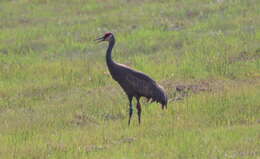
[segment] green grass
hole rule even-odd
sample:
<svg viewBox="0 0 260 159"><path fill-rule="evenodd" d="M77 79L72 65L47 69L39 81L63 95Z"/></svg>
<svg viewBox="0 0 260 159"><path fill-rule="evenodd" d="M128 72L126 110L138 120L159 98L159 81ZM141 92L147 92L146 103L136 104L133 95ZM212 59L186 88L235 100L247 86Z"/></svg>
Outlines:
<svg viewBox="0 0 260 159"><path fill-rule="evenodd" d="M188 0L144 1L130 0L126 1L112 0L102 1L84 0L25 0L15 1L1 0L0 5L0 141L0 158L17 158L21 159L46 158L54 159L63 158L88 158L101 159L106 158L117 159L154 158L185 159L189 158L206 159L212 158L227 159L260 159L260 153L260 22L259 1L255 0ZM105 51L107 44L97 44L93 40L107 31L115 32L117 42L113 56L114 60L128 65L146 73L158 81L165 88L170 99L167 111L162 111L157 103L149 104L142 100L143 109L142 124L138 125L136 110L131 126L127 127L128 113L128 100L120 87L108 74L105 62ZM181 100L173 100L179 94L174 90L177 84L196 86L196 90L191 91Z"/></svg>

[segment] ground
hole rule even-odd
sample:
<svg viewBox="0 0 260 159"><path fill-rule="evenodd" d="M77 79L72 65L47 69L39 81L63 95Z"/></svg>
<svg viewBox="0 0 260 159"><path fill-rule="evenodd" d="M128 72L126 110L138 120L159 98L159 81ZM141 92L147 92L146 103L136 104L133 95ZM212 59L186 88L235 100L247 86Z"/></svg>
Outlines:
<svg viewBox="0 0 260 159"><path fill-rule="evenodd" d="M189 158L206 159L212 158L227 159L260 159L260 27L259 0L156 0L152 1L144 0L54 0L0 0L0 134L0 158L19 158L30 159L49 158L53 159L64 158L118 159L153 158L185 159ZM138 124L136 110L130 127L127 125L128 117L128 100L121 88L109 75L105 62L106 43L98 44L92 40L103 35L105 31L112 31L115 35L117 43L113 51L113 59L148 74L165 88L169 97L168 109L163 111L157 103L148 104L144 98L142 102L143 114L141 126Z"/></svg>

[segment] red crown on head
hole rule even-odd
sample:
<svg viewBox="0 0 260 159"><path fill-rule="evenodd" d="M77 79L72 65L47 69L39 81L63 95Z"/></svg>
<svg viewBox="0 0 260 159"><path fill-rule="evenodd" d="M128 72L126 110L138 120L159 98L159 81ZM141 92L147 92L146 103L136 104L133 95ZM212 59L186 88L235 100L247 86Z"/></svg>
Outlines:
<svg viewBox="0 0 260 159"><path fill-rule="evenodd" d="M104 37L106 37L112 34L112 32L106 32L104 35Z"/></svg>

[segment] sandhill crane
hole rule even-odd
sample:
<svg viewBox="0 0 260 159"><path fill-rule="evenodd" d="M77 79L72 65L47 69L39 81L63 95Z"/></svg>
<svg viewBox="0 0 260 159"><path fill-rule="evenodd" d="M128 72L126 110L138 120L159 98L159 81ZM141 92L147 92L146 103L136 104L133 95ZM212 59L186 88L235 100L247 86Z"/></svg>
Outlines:
<svg viewBox="0 0 260 159"><path fill-rule="evenodd" d="M145 74L141 72L135 70L125 65L117 63L112 60L112 50L115 44L115 39L114 35L110 32L107 32L101 37L97 39L100 42L104 41L108 41L109 44L106 53L106 60L107 66L112 77L115 81L117 81L124 91L128 97L129 103L129 116L128 125L130 125L130 123L133 111L132 101L133 97L135 97L137 101L137 105L136 106L138 113L138 119L139 125L141 122L141 111L140 97L146 97L149 101L151 98L153 103L155 101L161 103L162 109L167 108L167 96L163 88L158 84L151 78Z"/></svg>

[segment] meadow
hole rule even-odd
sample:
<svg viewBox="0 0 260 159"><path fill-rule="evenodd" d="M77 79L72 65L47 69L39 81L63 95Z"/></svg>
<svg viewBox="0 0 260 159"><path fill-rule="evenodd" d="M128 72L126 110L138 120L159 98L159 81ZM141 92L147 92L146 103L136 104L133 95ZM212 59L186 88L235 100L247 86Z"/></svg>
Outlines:
<svg viewBox="0 0 260 159"><path fill-rule="evenodd" d="M0 0L0 144L0 159L7 159L86 159L202 159L260 159L260 0L109 0ZM105 63L105 52L108 44L92 41L108 31L114 32L117 42L113 51L114 60L146 73L160 83L166 90L169 98L168 109L163 111L158 103L147 103L145 99L142 100L142 124L138 125L136 109L130 126L127 125L128 117L128 100L121 88L110 76Z"/></svg>

